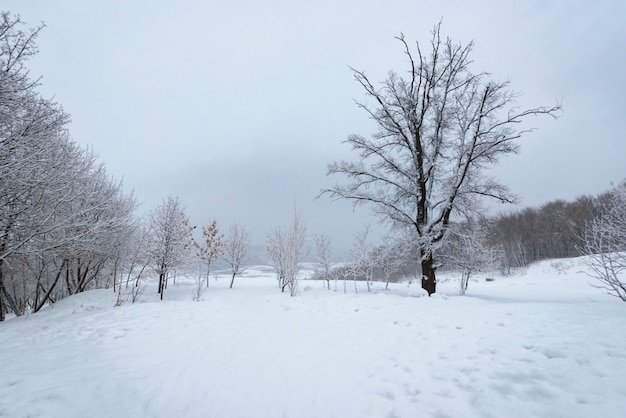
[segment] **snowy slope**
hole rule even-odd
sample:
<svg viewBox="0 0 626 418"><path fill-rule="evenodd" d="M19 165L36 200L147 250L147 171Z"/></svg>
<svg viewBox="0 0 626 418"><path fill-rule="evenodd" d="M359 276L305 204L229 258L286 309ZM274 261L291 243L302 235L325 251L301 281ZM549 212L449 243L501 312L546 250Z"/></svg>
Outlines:
<svg viewBox="0 0 626 418"><path fill-rule="evenodd" d="M346 295L340 282L338 293L322 289L321 283L304 281L300 296L293 298L279 292L267 270L252 270L229 290L227 277L214 281L199 303L191 301L192 282L171 283L162 302L157 300L154 284L144 294L142 303L113 307L116 298L110 290L94 291L68 298L37 314L0 323L0 417L494 417L623 417L626 413L626 304L589 286L580 259L541 262L511 277L471 282L467 296L457 297L455 281L440 283L441 296L430 298L407 297L413 292L405 283L385 292L380 284L371 294L361 285L356 296L351 282Z"/></svg>

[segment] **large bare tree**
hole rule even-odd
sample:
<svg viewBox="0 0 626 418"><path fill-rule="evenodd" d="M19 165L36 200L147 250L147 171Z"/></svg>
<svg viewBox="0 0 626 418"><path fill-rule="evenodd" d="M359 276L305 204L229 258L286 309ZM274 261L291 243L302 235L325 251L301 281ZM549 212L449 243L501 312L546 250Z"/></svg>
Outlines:
<svg viewBox="0 0 626 418"><path fill-rule="evenodd" d="M466 212L475 209L478 198L487 197L510 203L514 198L506 187L485 175L485 169L495 164L502 156L519 151L515 139L530 131L519 124L530 115L555 115L560 111L560 105L522 110L515 107L516 93L510 90L508 82L494 82L486 72L474 73L470 68L473 43L464 44L442 39L438 23L433 29L428 52L424 51L418 42L412 50L402 34L397 38L403 46L408 63L408 71L402 75L391 71L380 85L373 83L364 72L351 68L355 79L362 86L371 103L357 102L358 106L366 111L378 126L378 131L370 138L351 134L346 141L359 156L357 161L336 161L329 164L327 173L345 175L347 182L321 191L333 198L339 198L372 204L375 211L394 226L412 230L416 241L422 270L422 286L430 295L436 291L436 252L444 238L454 212Z"/></svg>

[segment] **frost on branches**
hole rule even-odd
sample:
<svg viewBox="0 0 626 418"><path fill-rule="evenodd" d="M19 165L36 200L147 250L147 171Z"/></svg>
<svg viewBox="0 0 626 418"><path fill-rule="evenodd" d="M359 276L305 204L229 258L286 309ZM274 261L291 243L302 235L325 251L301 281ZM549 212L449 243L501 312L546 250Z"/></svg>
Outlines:
<svg viewBox="0 0 626 418"><path fill-rule="evenodd" d="M233 288L235 277L243 273L246 265L248 263L250 246L251 245L248 231L246 227L235 223L230 226L229 232L224 245L224 250L222 256L222 260L226 262L230 268L231 272L231 277L230 288Z"/></svg>
<svg viewBox="0 0 626 418"><path fill-rule="evenodd" d="M153 267L159 277L158 292L162 300L167 284L168 274L173 271L185 261L194 243L192 234L195 227L189 225L189 220L178 197L168 196L150 215L150 250Z"/></svg>
<svg viewBox="0 0 626 418"><path fill-rule="evenodd" d="M398 39L403 47L408 65L407 71L391 72L381 85L375 85L363 71L352 70L355 79L365 91L370 103L357 103L377 123L378 129L370 138L351 134L346 141L358 155L357 161L340 160L328 164L328 174L340 174L347 182L321 191L333 198L351 199L356 203L369 203L382 218L398 228L413 230L422 272L422 286L430 295L436 291L436 254L455 213L476 212L478 199L487 197L510 203L514 198L506 187L485 175L485 169L498 162L501 157L518 150L515 140L527 132L520 125L528 116L541 115L555 116L561 106L533 108L522 110L515 106L516 94L509 89L509 83L492 81L487 73L475 73L470 70L473 43L461 44L440 37L440 25L435 25L428 52L419 44L412 50L402 34Z"/></svg>
<svg viewBox="0 0 626 418"><path fill-rule="evenodd" d="M224 238L224 234L220 233L219 228L216 221L214 219L209 226L202 226L202 242L197 247L198 251L197 256L206 264L206 287L209 288L209 278L211 267L211 265L223 255L225 243Z"/></svg>
<svg viewBox="0 0 626 418"><path fill-rule="evenodd" d="M119 262L127 237L131 235L135 222L133 215L135 203L133 198L124 194L121 183L114 182L98 162L94 153L79 147L71 138L68 131L69 117L58 103L44 98L37 92L38 81L30 78L26 63L37 51L35 41L43 26L24 30L21 18L2 12L0 21L0 321L5 319L5 313L10 311L17 315L37 311L61 298L93 288L108 287L112 278L114 286L118 272Z"/></svg>
<svg viewBox="0 0 626 418"><path fill-rule="evenodd" d="M295 210L290 226L284 230L281 228L277 228L268 236L267 241L266 253L269 261L276 272L278 282L282 292L284 292L285 288L289 288L291 296L297 296L299 282L298 275L301 268L301 264L304 254L304 244L306 237L306 229L298 214Z"/></svg>
<svg viewBox="0 0 626 418"><path fill-rule="evenodd" d="M587 262L592 271L592 275L597 281L597 287L603 289L609 294L626 301L626 181L610 192L608 199L601 204L599 216L587 225L585 236L585 245L583 249L583 254L587 255Z"/></svg>

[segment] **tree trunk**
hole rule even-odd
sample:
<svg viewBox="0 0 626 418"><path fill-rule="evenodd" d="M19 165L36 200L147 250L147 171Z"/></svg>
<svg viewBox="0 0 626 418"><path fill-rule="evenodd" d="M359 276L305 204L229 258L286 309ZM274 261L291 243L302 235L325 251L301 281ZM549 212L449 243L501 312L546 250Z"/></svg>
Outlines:
<svg viewBox="0 0 626 418"><path fill-rule="evenodd" d="M422 269L422 288L427 291L429 296L436 292L436 285L435 270L433 266L433 259L431 254L422 259L421 265Z"/></svg>
<svg viewBox="0 0 626 418"><path fill-rule="evenodd" d="M210 266L210 260L207 264L206 279L206 287L209 288L209 284Z"/></svg>
<svg viewBox="0 0 626 418"><path fill-rule="evenodd" d="M4 312L5 308L2 303L2 299L4 295L4 297L10 310L13 311L16 316L21 316L22 314L12 297L7 291L4 284L2 271L3 265L4 260L0 260L0 321L4 321L5 317Z"/></svg>
<svg viewBox="0 0 626 418"><path fill-rule="evenodd" d="M470 276L472 270L466 269L462 272L462 277L461 281L460 292L461 295L465 295L467 290Z"/></svg>
<svg viewBox="0 0 626 418"><path fill-rule="evenodd" d="M160 273L159 276L158 292L160 295L160 300L163 300L163 296L165 283L165 273Z"/></svg>
<svg viewBox="0 0 626 418"><path fill-rule="evenodd" d="M5 319L5 315L4 308L2 291L0 290L0 322L4 321ZM0 287L1 290L2 287Z"/></svg>
<svg viewBox="0 0 626 418"><path fill-rule="evenodd" d="M50 297L58 281L62 275L67 259L64 259L55 277L54 281L45 294L42 300L35 299L35 303L34 310L35 314L37 312L45 306L45 304Z"/></svg>
<svg viewBox="0 0 626 418"><path fill-rule="evenodd" d="M234 273L233 272L230 284L230 288L234 287L233 286L236 274Z"/></svg>

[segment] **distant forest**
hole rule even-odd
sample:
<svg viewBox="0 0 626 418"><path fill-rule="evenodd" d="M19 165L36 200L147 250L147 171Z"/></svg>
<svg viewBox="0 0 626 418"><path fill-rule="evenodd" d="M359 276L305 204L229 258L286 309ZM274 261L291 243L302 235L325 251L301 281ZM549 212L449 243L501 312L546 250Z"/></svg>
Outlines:
<svg viewBox="0 0 626 418"><path fill-rule="evenodd" d="M579 256L584 245L586 225L594 219L600 216L611 200L613 190L602 193L596 197L590 196L581 196L573 201L555 200L538 207L531 207L518 211L501 214L495 218L486 220L487 242L489 246L502 248L508 267L521 267L538 260L553 258L563 258Z"/></svg>

